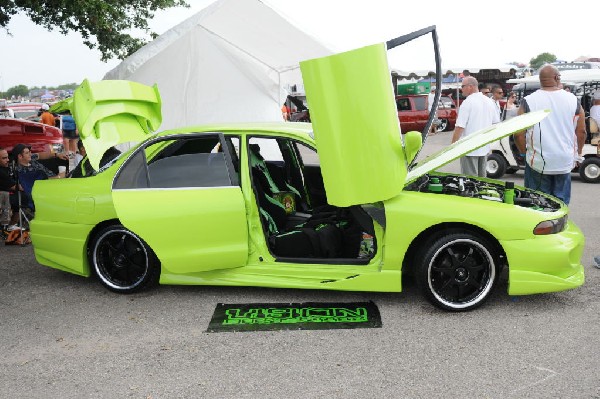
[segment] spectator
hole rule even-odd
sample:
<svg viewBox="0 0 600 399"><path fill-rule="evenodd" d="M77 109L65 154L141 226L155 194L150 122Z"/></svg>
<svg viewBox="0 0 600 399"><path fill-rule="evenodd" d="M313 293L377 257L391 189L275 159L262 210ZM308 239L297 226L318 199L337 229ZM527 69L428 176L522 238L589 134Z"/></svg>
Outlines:
<svg viewBox="0 0 600 399"><path fill-rule="evenodd" d="M289 121L291 117L291 109L287 104L287 102L284 102L281 109L282 113L282 116L284 121Z"/></svg>
<svg viewBox="0 0 600 399"><path fill-rule="evenodd" d="M488 85L482 84L479 90L484 96L489 97L490 93L490 89Z"/></svg>
<svg viewBox="0 0 600 399"><path fill-rule="evenodd" d="M56 120L55 122L55 118L52 113L49 112L49 108L48 104L44 103L41 107L42 112L40 116L41 120L41 123L52 126L55 126Z"/></svg>
<svg viewBox="0 0 600 399"><path fill-rule="evenodd" d="M465 137L500 121L500 117L494 105L493 101L478 90L478 81L473 77L469 76L464 78L461 87L461 91L466 98L462 103L458 115L455 128L452 139L452 143L457 142L460 138ZM461 171L462 174L485 177L486 171L487 155L489 151L489 144L469 153L460 159Z"/></svg>
<svg viewBox="0 0 600 399"><path fill-rule="evenodd" d="M58 176L53 172L44 166L36 160L34 160L31 151L31 147L24 144L18 144L13 147L12 151L12 155L13 159L17 162L17 172L21 174L32 171L40 171L48 178L57 178Z"/></svg>
<svg viewBox="0 0 600 399"><path fill-rule="evenodd" d="M522 131L515 135L516 143L519 150L526 158L526 163L524 181L525 187L535 189L557 197L569 205L571 194L571 171L575 165L575 161L581 159L581 154L585 140L585 116L584 111L578 99L572 94L560 89L560 74L557 68L551 65L546 65L539 70L540 89L524 98L518 111L519 115L530 112L547 109L551 110L547 117L526 132Z"/></svg>
<svg viewBox="0 0 600 399"><path fill-rule="evenodd" d="M0 99L0 118L14 118L14 111L11 109L7 107L7 101L4 99Z"/></svg>
<svg viewBox="0 0 600 399"><path fill-rule="evenodd" d="M9 157L8 152L4 149L0 147L0 217L1 233L5 239L4 235L15 228L18 220L18 196L15 195L17 187L16 183L11 173L9 165ZM18 188L22 191L22 187ZM13 211L11 218L11 210Z"/></svg>
<svg viewBox="0 0 600 399"><path fill-rule="evenodd" d="M14 190L16 185L10 176L9 169L9 159L8 152L4 149L0 147L0 232L3 240L6 239L6 235L9 230L9 226L11 218L10 191Z"/></svg>
<svg viewBox="0 0 600 399"><path fill-rule="evenodd" d="M499 115L499 118L502 114L502 109L500 104L500 100L502 99L504 94L503 89L499 85L495 85L492 90L492 97L491 97L496 107L496 109Z"/></svg>
<svg viewBox="0 0 600 399"><path fill-rule="evenodd" d="M507 98L507 102L503 111L502 120L508 120L516 116L517 116L518 107L517 107L515 103L516 101L516 93L512 91L508 94Z"/></svg>
<svg viewBox="0 0 600 399"><path fill-rule="evenodd" d="M590 109L590 117L594 119L596 123L600 126L600 89L594 92L593 97L593 105Z"/></svg>
<svg viewBox="0 0 600 399"><path fill-rule="evenodd" d="M77 165L73 169L69 176L69 177L74 178L78 178L92 176L96 173L92 167L88 157L87 156L85 148L81 139L78 141L79 153L82 157ZM101 159L99 165L101 169L103 167L118 157L122 153L114 147L110 147L104 154Z"/></svg>
<svg viewBox="0 0 600 399"><path fill-rule="evenodd" d="M75 121L69 110L68 110L61 116L62 124L63 140L66 152L69 158L74 158L75 154L77 151L77 145L78 135L76 126Z"/></svg>

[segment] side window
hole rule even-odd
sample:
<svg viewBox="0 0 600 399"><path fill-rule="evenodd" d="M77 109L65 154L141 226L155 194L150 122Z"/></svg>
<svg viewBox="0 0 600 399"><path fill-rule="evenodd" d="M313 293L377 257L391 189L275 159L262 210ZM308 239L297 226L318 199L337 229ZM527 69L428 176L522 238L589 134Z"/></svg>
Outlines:
<svg viewBox="0 0 600 399"><path fill-rule="evenodd" d="M227 161L221 145L220 134L210 134L157 142L146 147L126 163L115 182L115 188L170 188L193 187L212 187L229 186L233 184L230 175L230 169L232 175L236 176L233 166Z"/></svg>
<svg viewBox="0 0 600 399"><path fill-rule="evenodd" d="M427 106L426 101L427 97L425 96L416 96L418 97L413 97L413 100L415 104L415 109L418 111L427 110Z"/></svg>
<svg viewBox="0 0 600 399"><path fill-rule="evenodd" d="M254 137L249 138L249 144L254 146L251 147L259 150L264 160L268 162L271 161L283 161L283 156L280 149L276 139L270 138Z"/></svg>
<svg viewBox="0 0 600 399"><path fill-rule="evenodd" d="M144 151L138 151L133 157L129 159L127 163L117 176L114 185L114 189L133 189L148 188L148 183L146 165L146 159Z"/></svg>
<svg viewBox="0 0 600 399"><path fill-rule="evenodd" d="M409 99L405 98L399 98L401 99L397 99L397 109L400 111L410 111L410 106Z"/></svg>
<svg viewBox="0 0 600 399"><path fill-rule="evenodd" d="M297 147L303 164L307 166L320 166L320 160L317 152L313 149L301 143L297 143Z"/></svg>

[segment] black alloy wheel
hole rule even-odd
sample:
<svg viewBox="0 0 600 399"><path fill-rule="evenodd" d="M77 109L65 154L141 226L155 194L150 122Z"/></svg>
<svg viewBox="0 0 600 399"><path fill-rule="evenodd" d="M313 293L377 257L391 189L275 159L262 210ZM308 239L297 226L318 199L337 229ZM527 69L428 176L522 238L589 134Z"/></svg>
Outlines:
<svg viewBox="0 0 600 399"><path fill-rule="evenodd" d="M484 303L494 287L499 273L498 258L495 254L494 247L483 238L476 234L464 231L454 230L442 235L437 235L423 245L417 259L421 260L416 271L417 282L425 296L430 302L441 309L453 311L464 311L473 309Z"/></svg>
<svg viewBox="0 0 600 399"><path fill-rule="evenodd" d="M132 293L153 285L157 285L160 272L160 265L154 253L142 239L121 225L113 225L105 228L98 233L92 241L90 256L90 262L96 274L104 286L112 291L122 293Z"/></svg>

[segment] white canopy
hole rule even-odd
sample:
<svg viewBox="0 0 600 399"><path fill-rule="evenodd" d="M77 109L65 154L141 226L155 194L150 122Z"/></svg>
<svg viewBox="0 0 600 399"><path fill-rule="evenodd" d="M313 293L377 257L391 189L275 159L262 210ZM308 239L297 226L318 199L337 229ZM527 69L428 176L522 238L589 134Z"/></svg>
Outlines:
<svg viewBox="0 0 600 399"><path fill-rule="evenodd" d="M265 121L282 121L281 108L287 94L284 90L289 84L301 84L299 61L328 55L333 53L317 41L291 24L279 14L259 0L219 0L163 34L139 50L105 75L104 79L127 79L150 85L157 84L163 101L163 123L160 129L166 129L203 123Z"/></svg>
<svg viewBox="0 0 600 399"><path fill-rule="evenodd" d="M478 67L457 67L442 69L442 75L445 77L451 75L459 75L465 72L473 74L477 74L484 70L498 71L504 73L514 72L517 68L515 65L505 64L498 64L496 65L486 65ZM406 71L392 68L391 73L399 78L420 78L435 77L436 71L434 70L426 70Z"/></svg>
<svg viewBox="0 0 600 399"><path fill-rule="evenodd" d="M560 71L561 77L561 81L564 83L582 83L596 81L600 81L600 69L581 69L577 70L564 70ZM506 82L508 83L528 83L539 83L539 75L534 75L532 76L526 77L518 79L511 79Z"/></svg>

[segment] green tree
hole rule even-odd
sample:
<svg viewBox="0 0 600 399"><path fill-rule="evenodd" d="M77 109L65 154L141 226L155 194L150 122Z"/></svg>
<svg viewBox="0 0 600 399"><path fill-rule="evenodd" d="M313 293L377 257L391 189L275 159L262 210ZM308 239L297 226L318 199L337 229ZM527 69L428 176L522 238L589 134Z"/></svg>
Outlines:
<svg viewBox="0 0 600 399"><path fill-rule="evenodd" d="M102 54L102 62L114 58L123 59L147 43L147 39L154 39L158 34L149 31L148 20L152 19L156 11L174 7L190 7L184 0L62 0L0 0L0 28L6 29L12 17L18 13L27 15L33 22L51 31L56 29L64 35L71 31L79 32L83 39L83 43L91 49L97 48ZM126 31L139 30L144 37L135 37Z"/></svg>
<svg viewBox="0 0 600 399"><path fill-rule="evenodd" d="M553 54L545 52L538 55L530 60L530 67L536 69L547 63L551 63L555 61L556 61L557 57Z"/></svg>
<svg viewBox="0 0 600 399"><path fill-rule="evenodd" d="M18 97L19 96L26 96L29 94L29 90L27 86L23 85L19 85L8 89L5 94L5 98L12 98L12 96Z"/></svg>

